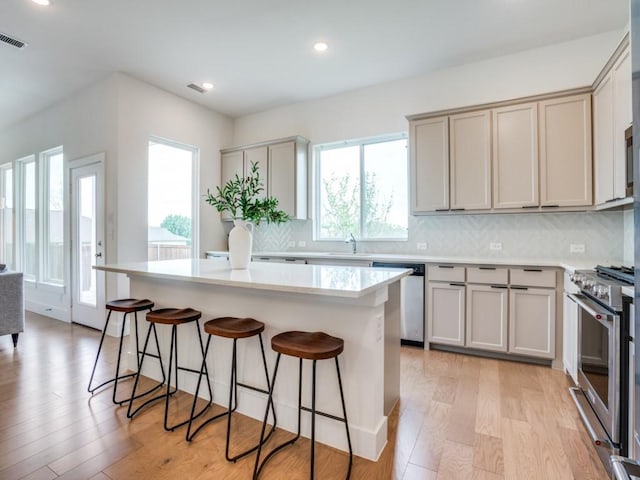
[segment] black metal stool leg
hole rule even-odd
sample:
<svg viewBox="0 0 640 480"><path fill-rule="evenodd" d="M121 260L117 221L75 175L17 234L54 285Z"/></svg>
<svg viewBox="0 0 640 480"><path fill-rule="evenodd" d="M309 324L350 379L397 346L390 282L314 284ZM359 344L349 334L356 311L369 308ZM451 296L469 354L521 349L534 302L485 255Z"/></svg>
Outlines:
<svg viewBox="0 0 640 480"><path fill-rule="evenodd" d="M127 402L128 399L120 401L116 399L117 393L118 381L121 379L134 377L136 373L127 374L119 377L120 370L122 350L124 338L124 334L128 312L125 312L123 316L122 323L120 338L119 343L118 355L114 380L114 387L112 395L112 401L114 404L121 405Z"/></svg>
<svg viewBox="0 0 640 480"><path fill-rule="evenodd" d="M96 390L110 382L108 381L101 384L96 387L92 388L91 387L93 380L99 357L101 352L104 340L112 311L109 310L101 336L101 339L99 345L92 372L88 386L88 392L93 394Z"/></svg>
<svg viewBox="0 0 640 480"><path fill-rule="evenodd" d="M189 419L186 435L186 441L190 442L195 436L209 421L206 421L202 424L192 433L191 432L193 421L197 417L194 415L202 378L206 371L206 358L208 353L211 340L211 336L209 336L203 351L203 359L200 372L197 383ZM212 403L212 392L210 389L210 399L205 409L209 408Z"/></svg>
<svg viewBox="0 0 640 480"><path fill-rule="evenodd" d="M313 360L312 365L312 405L311 410L311 446L310 469L310 480L314 479L315 448L315 430L316 398L316 360Z"/></svg>
<svg viewBox="0 0 640 480"><path fill-rule="evenodd" d="M344 419L346 433L349 451L349 462L346 480L349 480L352 467L353 459L353 454L347 418L346 408L339 366L338 358L336 355L335 359L336 369L339 387Z"/></svg>

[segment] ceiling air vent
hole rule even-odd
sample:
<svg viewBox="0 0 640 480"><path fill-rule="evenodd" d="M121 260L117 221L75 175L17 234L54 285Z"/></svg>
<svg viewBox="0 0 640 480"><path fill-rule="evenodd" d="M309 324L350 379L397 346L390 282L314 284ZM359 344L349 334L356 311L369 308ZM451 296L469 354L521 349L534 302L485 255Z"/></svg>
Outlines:
<svg viewBox="0 0 640 480"><path fill-rule="evenodd" d="M4 33L0 32L0 41L20 49L26 46L27 44L15 38L11 37Z"/></svg>
<svg viewBox="0 0 640 480"><path fill-rule="evenodd" d="M206 90L198 85L191 83L192 84L188 84L187 87L192 89L202 94L206 92Z"/></svg>

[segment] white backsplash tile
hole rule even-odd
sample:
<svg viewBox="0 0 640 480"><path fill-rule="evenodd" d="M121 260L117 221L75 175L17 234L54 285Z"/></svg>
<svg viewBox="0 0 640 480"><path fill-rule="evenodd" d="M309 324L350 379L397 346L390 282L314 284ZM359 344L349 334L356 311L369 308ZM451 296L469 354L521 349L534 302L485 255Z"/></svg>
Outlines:
<svg viewBox="0 0 640 480"><path fill-rule="evenodd" d="M359 251L374 253L415 254L491 258L513 257L522 258L550 258L592 260L598 261L617 260L632 258L633 214L628 211L603 212L553 213L417 216L409 216L409 233L407 241L387 242L358 242ZM348 251L350 247L342 242L313 241L313 221L294 221L280 225L262 225L255 230L254 251L286 251L290 241L307 243L305 248L294 248L298 251ZM570 253L570 244L585 245L585 253ZM502 243L502 250L489 250L490 243ZM417 250L417 242L427 243L427 250Z"/></svg>

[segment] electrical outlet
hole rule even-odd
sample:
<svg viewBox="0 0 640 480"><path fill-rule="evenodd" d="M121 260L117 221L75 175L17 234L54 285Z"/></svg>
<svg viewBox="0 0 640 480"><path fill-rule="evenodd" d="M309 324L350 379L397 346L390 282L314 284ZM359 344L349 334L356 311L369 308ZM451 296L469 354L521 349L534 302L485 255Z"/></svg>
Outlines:
<svg viewBox="0 0 640 480"><path fill-rule="evenodd" d="M490 250L497 251L502 250L502 243L500 242L491 242L490 245Z"/></svg>
<svg viewBox="0 0 640 480"><path fill-rule="evenodd" d="M291 248L295 248L296 242L294 241L289 241L288 243L288 247Z"/></svg>
<svg viewBox="0 0 640 480"><path fill-rule="evenodd" d="M417 250L427 250L427 243L425 242L417 242L416 246Z"/></svg>
<svg viewBox="0 0 640 480"><path fill-rule="evenodd" d="M570 244L570 253L585 253L585 244Z"/></svg>
<svg viewBox="0 0 640 480"><path fill-rule="evenodd" d="M306 241L298 241L298 247L306 247Z"/></svg>

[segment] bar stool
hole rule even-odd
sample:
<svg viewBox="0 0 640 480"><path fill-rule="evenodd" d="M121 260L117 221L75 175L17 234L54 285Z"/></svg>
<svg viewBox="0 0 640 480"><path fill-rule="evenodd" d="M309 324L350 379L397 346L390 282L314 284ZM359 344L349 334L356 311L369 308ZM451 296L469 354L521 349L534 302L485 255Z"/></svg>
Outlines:
<svg viewBox="0 0 640 480"><path fill-rule="evenodd" d="M349 451L349 461L346 479L350 478L353 456L338 359L338 355L344 351L344 341L340 338L334 337L322 332L311 332L289 331L274 336L271 342L272 348L277 354L269 397L254 467L253 479L256 480L266 463L275 453L297 441L300 436L301 411L303 410L311 413L311 442L310 465L310 478L313 480L314 476L315 444L315 414L321 415L344 423ZM273 405L273 395L279 363L282 354L299 358L298 418L297 435L292 439L276 447L260 462L264 434L266 427L269 407ZM318 360L324 360L334 358L335 362L343 414L342 418L316 410L316 364ZM312 360L312 404L311 409L302 405L302 359Z"/></svg>
<svg viewBox="0 0 640 480"><path fill-rule="evenodd" d="M92 394L102 387L114 381L114 387L112 397L113 404L122 405L131 399L121 400L116 400L118 383L122 379L133 377L136 373L123 375L119 375L126 319L128 314L133 313L135 320L136 353L138 370L140 366L140 351L138 337L138 322L137 313L146 310L152 310L154 303L147 299L118 299L106 303L105 307L108 311L107 318L102 333L97 353L88 386L88 392ZM97 365L112 312L124 312L122 324L116 368L114 377L94 387L92 385Z"/></svg>
<svg viewBox="0 0 640 480"><path fill-rule="evenodd" d="M204 324L204 330L209 336L206 343L204 357L191 411L191 418L187 429L186 440L190 442L204 426L222 417L227 416L227 423L225 457L227 461L234 462L258 449L258 444L232 457L229 454L229 450L232 413L237 409L237 392L239 386L269 395L270 389L270 384L262 336L265 327L264 323L251 318L222 317L211 320ZM199 426L191 433L195 409L202 376L205 372L206 359L212 336L227 338L233 339L232 359L229 388L229 398L227 410L208 419ZM237 339L255 337L259 339L267 388L267 390L239 382L237 378ZM272 404L273 426L264 441L268 439L275 429L276 423L275 409Z"/></svg>
<svg viewBox="0 0 640 480"><path fill-rule="evenodd" d="M143 354L139 369L136 375L130 401L127 412L127 417L131 418L143 408L156 400L165 399L164 424L165 431L171 431L190 422L191 418L170 426L168 424L169 398L178 391L178 369L198 374L200 371L178 365L177 326L192 323L197 331L200 351L204 359L204 349L198 321L201 317L201 312L188 308L181 309L175 308L164 308L147 313L146 320L150 323L143 349ZM132 411L133 400L145 395L135 395L142 370L143 363L152 331L158 344L156 324L171 325L171 333L169 359L168 374L165 393L156 396L148 399ZM205 364L204 371L206 375L209 392L209 402L198 414L191 417L196 418L208 408L212 402L212 390ZM172 372L175 380L175 388L171 389ZM161 368L162 368L162 359L158 357ZM162 385L165 379L163 371Z"/></svg>

